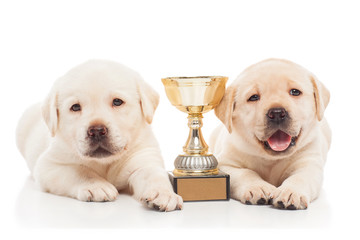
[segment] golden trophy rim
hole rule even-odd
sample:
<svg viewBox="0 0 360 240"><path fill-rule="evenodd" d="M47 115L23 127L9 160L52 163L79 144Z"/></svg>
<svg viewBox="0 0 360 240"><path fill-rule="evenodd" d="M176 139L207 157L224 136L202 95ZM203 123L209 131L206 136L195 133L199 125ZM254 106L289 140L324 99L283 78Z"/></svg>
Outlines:
<svg viewBox="0 0 360 240"><path fill-rule="evenodd" d="M215 75L209 76L211 75L207 76L204 75L200 76L181 76L169 77L165 77L161 79L165 79L179 80L184 79L194 79L201 78L214 79L214 80L222 78L227 78L229 77L219 75Z"/></svg>
<svg viewBox="0 0 360 240"><path fill-rule="evenodd" d="M177 84L193 86L195 84L205 85L209 83L210 82L224 82L225 85L226 81L227 83L228 77L219 75L216 75L212 76L199 76L191 77L187 76L167 77L161 79L164 85L165 84ZM192 79L194 80L197 79L207 79L210 81L204 82L197 81L191 82L188 81Z"/></svg>

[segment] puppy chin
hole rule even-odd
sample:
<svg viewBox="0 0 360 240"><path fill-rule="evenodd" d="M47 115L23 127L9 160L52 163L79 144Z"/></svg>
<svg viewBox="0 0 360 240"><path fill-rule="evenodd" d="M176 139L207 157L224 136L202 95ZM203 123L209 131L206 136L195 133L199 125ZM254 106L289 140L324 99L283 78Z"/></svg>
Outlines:
<svg viewBox="0 0 360 240"><path fill-rule="evenodd" d="M112 162L118 159L119 159L119 155L120 155L126 150L126 146L124 146L113 148L109 148L101 146L99 146L94 148L83 150L79 150L78 152L81 159L87 161L94 161L102 163L107 163Z"/></svg>
<svg viewBox="0 0 360 240"><path fill-rule="evenodd" d="M93 158L98 158L100 159L109 157L115 154L111 151L107 149L100 146L99 147L86 153L85 155L88 157Z"/></svg>

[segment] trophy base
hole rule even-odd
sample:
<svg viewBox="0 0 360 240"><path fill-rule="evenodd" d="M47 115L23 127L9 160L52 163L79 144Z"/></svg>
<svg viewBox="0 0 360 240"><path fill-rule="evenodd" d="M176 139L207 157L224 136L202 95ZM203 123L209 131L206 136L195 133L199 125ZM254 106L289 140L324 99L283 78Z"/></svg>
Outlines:
<svg viewBox="0 0 360 240"><path fill-rule="evenodd" d="M177 175L172 172L169 172L169 176L173 186L175 192L183 198L183 201L204 201L225 200L229 200L230 194L230 176L224 172L218 171L218 174L202 175Z"/></svg>

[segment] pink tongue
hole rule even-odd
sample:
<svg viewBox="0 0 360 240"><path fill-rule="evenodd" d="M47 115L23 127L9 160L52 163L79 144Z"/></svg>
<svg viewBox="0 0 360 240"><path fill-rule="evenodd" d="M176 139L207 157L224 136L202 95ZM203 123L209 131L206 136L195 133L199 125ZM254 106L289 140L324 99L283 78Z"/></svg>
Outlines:
<svg viewBox="0 0 360 240"><path fill-rule="evenodd" d="M280 130L279 130L271 136L267 141L272 150L277 151L282 151L286 150L289 146L291 142L291 136L285 133Z"/></svg>

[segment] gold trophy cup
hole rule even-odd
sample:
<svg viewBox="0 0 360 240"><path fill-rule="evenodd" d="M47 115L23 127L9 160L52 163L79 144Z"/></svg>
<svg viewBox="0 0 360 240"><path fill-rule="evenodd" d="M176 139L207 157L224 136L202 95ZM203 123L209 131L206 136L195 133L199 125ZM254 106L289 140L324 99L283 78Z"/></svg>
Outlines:
<svg viewBox="0 0 360 240"><path fill-rule="evenodd" d="M219 171L217 167L218 163L214 155L208 152L208 146L204 140L201 130L203 114L211 110L219 104L225 92L225 87L228 77L216 76L201 76L199 77L171 77L162 79L167 96L171 103L181 111L188 114L188 125L190 129L189 135L182 154L178 155L174 163L175 167L174 171L169 173L175 192L183 197L183 201L225 200L229 200L229 175Z"/></svg>

